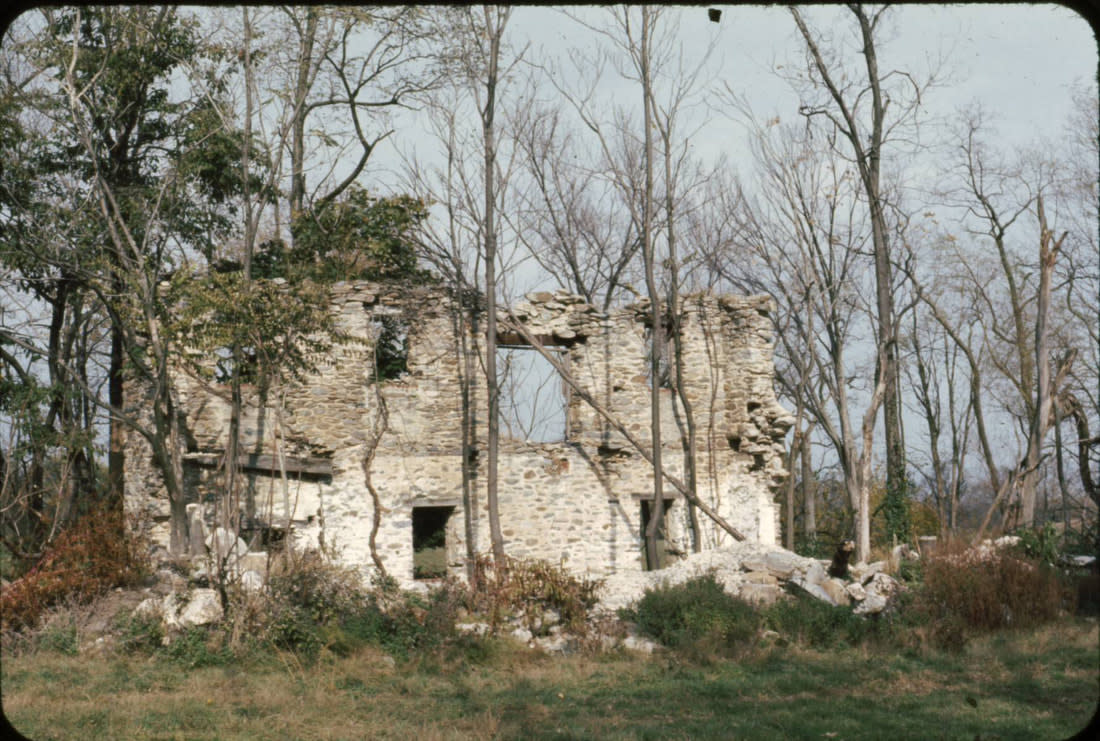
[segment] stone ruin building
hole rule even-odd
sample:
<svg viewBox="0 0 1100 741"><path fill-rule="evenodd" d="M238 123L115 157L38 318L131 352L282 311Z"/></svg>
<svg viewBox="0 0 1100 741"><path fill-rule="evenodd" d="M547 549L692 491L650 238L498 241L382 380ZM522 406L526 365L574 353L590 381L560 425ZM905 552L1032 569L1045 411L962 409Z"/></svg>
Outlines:
<svg viewBox="0 0 1100 741"><path fill-rule="evenodd" d="M459 321L452 293L440 286L351 282L333 285L330 302L340 328L360 341L336 345L305 381L284 388L281 412L246 387L239 461L244 481L240 515L241 538L259 552L289 532L298 546L322 545L369 576L375 569L370 543L388 573L404 585L446 574L464 578L468 536L476 554L491 550L486 502L486 395L480 353L484 329ZM542 417L538 423L501 425L498 497L506 553L513 557L543 559L593 577L646 569L643 534L654 498L652 467L626 438L556 374L544 375L540 389L505 389L501 405L510 409L510 394ZM785 476L783 438L793 420L774 397L770 299L696 294L682 298L685 387L696 425L697 495L750 540L774 545L779 533L778 489ZM635 438L651 448L648 302L603 313L573 294L534 293L511 309L513 318L553 353L586 392L614 415ZM179 371L172 377L184 418L184 487L193 529L213 527L231 411L226 390ZM168 544L169 506L147 442L132 433L127 448L126 498L129 511L143 513L155 541ZM732 537L699 511L694 530L686 501L677 489L664 485L666 557L729 545ZM683 410L669 388L661 388L662 456L666 469L684 479ZM537 351L504 322L498 335L505 366L535 359ZM463 374L471 374L469 402L468 491L463 495ZM472 501L469 524L462 503Z"/></svg>

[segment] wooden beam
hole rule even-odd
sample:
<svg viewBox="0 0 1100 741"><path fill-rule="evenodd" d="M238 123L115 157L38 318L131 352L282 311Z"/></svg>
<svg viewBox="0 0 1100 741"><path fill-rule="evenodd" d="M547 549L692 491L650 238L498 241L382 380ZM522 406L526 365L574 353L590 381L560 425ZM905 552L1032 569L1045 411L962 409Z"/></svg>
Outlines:
<svg viewBox="0 0 1100 741"><path fill-rule="evenodd" d="M332 462L329 458L315 457L284 456L284 466L287 474L322 476L332 476ZM266 454L254 454L246 453L238 456L238 466L243 470L278 475L280 470L278 459L274 456ZM219 454L205 453L191 453L184 456L184 461L197 465L210 467L217 466L221 458Z"/></svg>

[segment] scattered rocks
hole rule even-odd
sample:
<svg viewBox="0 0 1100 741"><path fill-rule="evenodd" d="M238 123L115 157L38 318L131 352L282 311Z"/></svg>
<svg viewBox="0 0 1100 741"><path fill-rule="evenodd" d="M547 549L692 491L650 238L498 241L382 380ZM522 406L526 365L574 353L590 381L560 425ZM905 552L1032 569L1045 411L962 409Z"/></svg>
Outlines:
<svg viewBox="0 0 1100 741"><path fill-rule="evenodd" d="M615 574L606 579L601 605L612 612L641 598L647 588L678 584L709 572L731 593L758 604L770 604L785 597L785 590L799 589L815 598L834 605L851 606L860 614L876 613L885 608L888 599L900 587L894 579L885 573L887 562L851 565L849 579L829 577L826 568L830 562L801 556L780 547L742 541L719 549L691 555L664 570Z"/></svg>

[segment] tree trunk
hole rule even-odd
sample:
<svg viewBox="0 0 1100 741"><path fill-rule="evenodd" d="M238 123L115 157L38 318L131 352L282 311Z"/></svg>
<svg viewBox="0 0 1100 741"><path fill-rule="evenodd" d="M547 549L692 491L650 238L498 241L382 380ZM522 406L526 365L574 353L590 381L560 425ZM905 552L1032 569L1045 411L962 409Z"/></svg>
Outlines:
<svg viewBox="0 0 1100 741"><path fill-rule="evenodd" d="M813 472L812 465L810 433L812 425L803 432L800 440L802 448L800 457L804 512L804 531L807 542L812 545L816 543L817 538L816 525L816 483Z"/></svg>
<svg viewBox="0 0 1100 741"><path fill-rule="evenodd" d="M291 223L304 212L305 202L305 176L304 172L305 146L306 97L312 85L313 49L316 38L318 19L316 8L308 7L306 11L305 27L300 32L300 48L295 80L291 134L291 186L289 199Z"/></svg>
<svg viewBox="0 0 1100 741"><path fill-rule="evenodd" d="M499 515L498 490L499 425L499 382L496 364L497 334L496 269L497 237L495 208L497 195L495 182L496 150L494 122L498 68L501 39L511 10L498 10L483 6L489 49L488 69L485 84L486 101L481 113L484 151L484 222L485 276L487 308L485 360L488 400L487 441L488 454L487 467L487 504L489 512L490 535L494 559L498 566L502 565L505 555L504 544ZM497 24L493 20L493 13L500 13Z"/></svg>
<svg viewBox="0 0 1100 741"><path fill-rule="evenodd" d="M663 526L664 506L662 467L660 398L661 394L660 362L664 349L664 335L660 296L655 277L655 260L652 233L653 178L653 155L651 87L649 57L650 8L641 6L641 37L638 58L643 94L644 161L645 177L642 210L642 246L647 293L650 303L651 338L652 342L650 356L651 454L654 473L653 502L645 535L646 563L649 570L660 568L661 555L658 546L658 533Z"/></svg>
<svg viewBox="0 0 1100 741"><path fill-rule="evenodd" d="M1036 200L1040 230L1039 258L1040 266L1040 281L1037 301L1034 340L1037 381L1035 411L1031 424L1026 457L1026 466L1020 486L1020 513L1019 526L1029 528L1034 524L1037 486L1041 449L1049 429L1056 383L1052 380L1051 373L1049 322L1052 274L1065 234L1056 241L1046 222L1043 200L1041 196Z"/></svg>

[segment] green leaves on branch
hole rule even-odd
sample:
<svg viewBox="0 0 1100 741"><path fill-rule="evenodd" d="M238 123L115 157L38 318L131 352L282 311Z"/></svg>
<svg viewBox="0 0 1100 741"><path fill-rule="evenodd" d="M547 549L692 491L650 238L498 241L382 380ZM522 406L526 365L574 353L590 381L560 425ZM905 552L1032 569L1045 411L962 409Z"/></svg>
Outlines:
<svg viewBox="0 0 1100 741"><path fill-rule="evenodd" d="M336 329L326 287L311 281L293 283L264 279L245 281L242 272L209 273L201 278L178 274L173 278L168 305L174 307L167 325L183 359L201 376L213 381L224 381L231 371L231 348L238 346L248 366L242 374L245 381L267 384L298 378L316 370L317 361L331 350L334 344L349 342L350 338ZM221 367L208 361L211 357L220 358Z"/></svg>
<svg viewBox="0 0 1100 741"><path fill-rule="evenodd" d="M327 203L315 212L297 216L292 225L293 247L279 241L265 243L253 258L253 275L271 278L279 277L294 281L307 278L323 283L351 280L428 280L427 273L418 269L415 249L410 235L427 216L427 207L423 201L407 195L378 198L370 196L365 189L353 186L340 199Z"/></svg>

